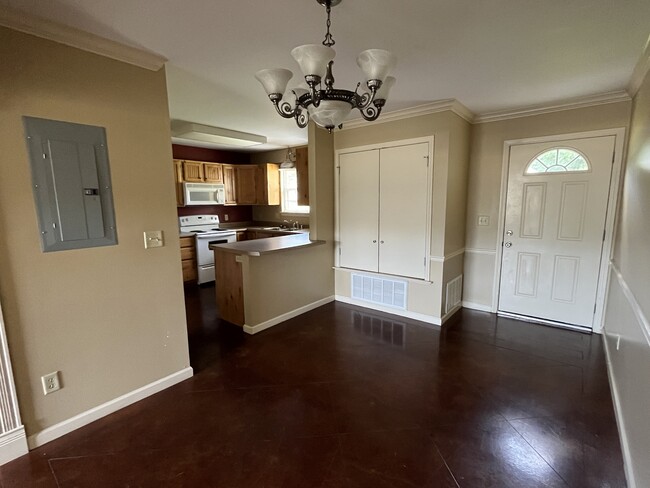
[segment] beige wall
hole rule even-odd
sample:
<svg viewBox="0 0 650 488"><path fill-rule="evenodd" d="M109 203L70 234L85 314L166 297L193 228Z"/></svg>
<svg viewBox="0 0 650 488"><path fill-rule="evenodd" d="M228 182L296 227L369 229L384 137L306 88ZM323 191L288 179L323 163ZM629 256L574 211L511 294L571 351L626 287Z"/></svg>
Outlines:
<svg viewBox="0 0 650 488"><path fill-rule="evenodd" d="M622 435L627 463L628 479L631 488L650 486L650 467L649 463L650 443L650 350L650 221L648 214L650 207L650 76L647 76L634 100L627 160L617 231L605 322L605 335L613 390L618 404L619 429Z"/></svg>
<svg viewBox="0 0 650 488"><path fill-rule="evenodd" d="M29 435L189 366L171 154L169 121L164 71L153 72L0 27L0 148L0 292L23 420ZM32 197L30 173L21 117L27 115L106 127L119 245L49 253L41 253L35 208ZM44 397L39 376L56 370L61 371L63 390ZM143 249L144 230L163 230L166 247L149 250Z"/></svg>
<svg viewBox="0 0 650 488"><path fill-rule="evenodd" d="M493 122L475 124L472 129L470 148L470 158L467 209L466 247L464 301L487 307L492 306L497 237L504 143L505 141L628 126L631 102L619 102L590 107ZM478 226L477 221L479 215L489 216L489 226Z"/></svg>
<svg viewBox="0 0 650 488"><path fill-rule="evenodd" d="M468 150L471 127L469 123L451 111L444 111L395 121L368 124L358 128L335 132L334 145L336 150L424 137L434 136L432 209L431 216L431 234L429 279L432 283L410 282L407 311L440 319L443 315L444 300L443 296L446 282L462 273L462 263L443 260L446 253L462 250L465 238L465 204L467 193L467 175L469 163ZM336 294L346 298L350 297L349 272L345 270L336 270Z"/></svg>

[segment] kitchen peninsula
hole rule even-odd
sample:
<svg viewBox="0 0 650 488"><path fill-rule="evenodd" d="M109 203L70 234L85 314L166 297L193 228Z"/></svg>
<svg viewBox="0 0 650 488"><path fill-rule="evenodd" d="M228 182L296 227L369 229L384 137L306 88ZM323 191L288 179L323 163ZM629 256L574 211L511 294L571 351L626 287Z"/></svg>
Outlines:
<svg viewBox="0 0 650 488"><path fill-rule="evenodd" d="M245 332L253 334L333 300L333 297L322 298L322 281L328 279L326 275L330 269L330 249L323 240L311 240L308 232L298 232L294 234L211 246L215 255L216 291L217 305L223 320L242 326Z"/></svg>

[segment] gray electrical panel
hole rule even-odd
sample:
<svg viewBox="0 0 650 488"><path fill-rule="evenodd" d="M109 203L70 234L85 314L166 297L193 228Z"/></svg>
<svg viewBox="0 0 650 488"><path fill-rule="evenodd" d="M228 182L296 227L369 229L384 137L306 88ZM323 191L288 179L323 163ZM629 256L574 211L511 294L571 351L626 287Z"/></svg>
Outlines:
<svg viewBox="0 0 650 488"><path fill-rule="evenodd" d="M105 129L101 127L29 117L23 118L32 171L32 183L39 223L42 248L44 252L112 245L117 244L117 237Z"/></svg>

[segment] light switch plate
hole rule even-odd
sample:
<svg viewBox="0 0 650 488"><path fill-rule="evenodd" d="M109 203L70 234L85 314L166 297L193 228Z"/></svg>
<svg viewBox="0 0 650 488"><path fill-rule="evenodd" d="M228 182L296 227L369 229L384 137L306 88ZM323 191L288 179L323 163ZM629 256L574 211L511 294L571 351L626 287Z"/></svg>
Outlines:
<svg viewBox="0 0 650 488"><path fill-rule="evenodd" d="M164 247L163 235L163 231L144 231L144 245L145 249L160 247Z"/></svg>
<svg viewBox="0 0 650 488"><path fill-rule="evenodd" d="M481 226L489 226L489 216L481 215L479 216L478 217L478 225Z"/></svg>

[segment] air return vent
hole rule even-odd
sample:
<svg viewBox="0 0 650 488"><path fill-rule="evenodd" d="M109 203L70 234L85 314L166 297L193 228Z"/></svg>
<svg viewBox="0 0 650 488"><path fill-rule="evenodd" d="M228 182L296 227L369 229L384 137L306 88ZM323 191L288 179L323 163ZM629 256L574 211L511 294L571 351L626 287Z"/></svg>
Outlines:
<svg viewBox="0 0 650 488"><path fill-rule="evenodd" d="M406 309L407 282L400 280L392 280L364 275L358 274L352 274L352 298L400 309Z"/></svg>
<svg viewBox="0 0 650 488"><path fill-rule="evenodd" d="M446 288L445 313L448 313L460 305L462 297L462 275L459 276L448 282Z"/></svg>

